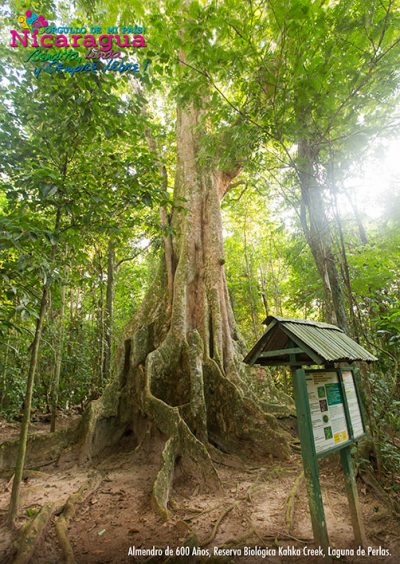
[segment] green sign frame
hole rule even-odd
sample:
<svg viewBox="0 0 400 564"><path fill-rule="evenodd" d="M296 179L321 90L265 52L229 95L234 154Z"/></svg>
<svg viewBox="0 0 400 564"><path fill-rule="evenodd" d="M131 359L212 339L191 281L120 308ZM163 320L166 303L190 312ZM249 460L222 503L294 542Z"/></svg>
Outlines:
<svg viewBox="0 0 400 564"><path fill-rule="evenodd" d="M321 546L324 550L327 562L331 561L328 555L329 540L321 491L319 476L318 459L339 451L345 482L355 540L359 546L366 546L366 539L351 454L351 448L365 433L364 412L358 388L356 376L358 369L350 367L311 370L299 368L292 368L292 378L303 464L305 479L308 495L310 514L315 542ZM334 372L338 374L338 381L343 397L343 404L347 426L349 433L349 440L332 448L327 449L317 454L315 444L310 405L306 379L306 372ZM356 392L358 405L364 433L356 438L354 435L350 412L343 381L343 374L346 370L351 372Z"/></svg>
<svg viewBox="0 0 400 564"><path fill-rule="evenodd" d="M316 452L316 457L319 459L339 451L344 448L353 446L356 442L366 435L366 427L363 407L356 376L358 369L350 366L346 367L336 368L312 369L304 369L304 377L305 379L307 374L332 372L338 374L338 381L343 403L344 410L349 439L342 443L321 452ZM355 437L352 422L347 394L344 386L343 375L344 372L351 372L357 399L363 429L363 433ZM311 412L309 402L307 396L307 403L306 410L308 411L311 422Z"/></svg>

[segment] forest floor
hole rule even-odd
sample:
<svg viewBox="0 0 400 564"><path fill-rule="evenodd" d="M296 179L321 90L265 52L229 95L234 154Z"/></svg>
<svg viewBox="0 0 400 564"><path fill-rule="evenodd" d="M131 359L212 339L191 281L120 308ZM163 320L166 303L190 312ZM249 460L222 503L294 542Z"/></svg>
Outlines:
<svg viewBox="0 0 400 564"><path fill-rule="evenodd" d="M320 562L321 558L302 555L314 547L304 480L298 480L301 472L301 458L296 452L288 461L267 460L254 462L235 456L220 456L215 464L223 487L219 493L205 493L201 486L183 474L178 465L170 501L171 517L166 522L153 511L150 500L153 482L159 468L162 441L156 439L145 447L136 449L130 437L125 437L119 449L107 452L91 468L79 465L76 453L69 452L55 465L40 469L43 473L23 481L19 529L46 503L54 501L61 507L87 480L94 470L101 475L98 487L78 506L67 531L77 564L139 562L227 562L249 564L262 562L281 563ZM372 562L398 563L400 558L400 524L385 505L364 484L358 484L369 547L389 549L390 556L379 557L377 552L369 557L347 556L340 560L347 563ZM339 549L354 548L353 536L343 478L338 459L331 457L320 462L320 473L331 546ZM31 562L37 564L65 562L56 534L53 517L35 550ZM0 483L0 562L12 562L13 537L4 524L10 493L10 486L4 478ZM299 486L296 490L292 527L288 527L288 500L296 480ZM163 555L140 557L131 554L139 549L150 549L154 546L161 548ZM245 553L257 547L270 552L251 556ZM181 547L191 555L176 558L177 547ZM203 547L203 557L194 555L193 545ZM232 550L221 557L215 558L215 549ZM281 547L292 547L290 556L280 555ZM174 550L175 556L165 554L167 545Z"/></svg>

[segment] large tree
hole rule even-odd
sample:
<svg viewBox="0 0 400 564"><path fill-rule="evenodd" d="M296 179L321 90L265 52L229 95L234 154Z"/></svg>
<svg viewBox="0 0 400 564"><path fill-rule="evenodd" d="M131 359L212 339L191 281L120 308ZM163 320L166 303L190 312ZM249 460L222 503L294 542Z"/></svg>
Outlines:
<svg viewBox="0 0 400 564"><path fill-rule="evenodd" d="M167 514L168 494L177 460L193 476L201 476L208 485L216 485L218 480L209 455L213 445L225 450L247 451L256 448L260 454L288 456L289 435L278 425L276 414L287 415L290 411L290 399L270 386L270 405L263 404L252 394L249 379L255 376L255 370L243 364L244 349L236 329L226 282L221 212L221 200L252 149L249 139L237 139L238 116L232 114L229 124L219 116L219 99L211 96L206 78L191 68L201 59L204 63L212 49L209 40L213 30L204 31L198 24L203 11L198 4L191 4L185 13L167 20L154 20L158 33L168 31L168 41L163 44L164 53L171 53L164 62L174 69L173 95L176 102L176 145L173 211L169 214L162 210L162 220L167 226L158 274L140 310L127 331L114 378L101 399L92 403L86 415L83 456L91 456L108 443L113 442L130 428L140 441L144 432L156 427L165 442L162 453L161 467L152 490L155 504L162 513ZM168 171L151 130L148 135L166 189L168 185Z"/></svg>

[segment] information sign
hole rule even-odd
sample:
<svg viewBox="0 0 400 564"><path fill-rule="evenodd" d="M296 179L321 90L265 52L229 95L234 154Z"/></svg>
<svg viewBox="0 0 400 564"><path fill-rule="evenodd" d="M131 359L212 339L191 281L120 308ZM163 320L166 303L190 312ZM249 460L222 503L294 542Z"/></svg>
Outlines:
<svg viewBox="0 0 400 564"><path fill-rule="evenodd" d="M317 370L299 368L293 371L293 385L305 479L308 493L311 519L315 542L328 551L329 541L319 477L318 458L339 451L341 463L345 476L345 484L350 508L350 512L356 543L361 546L365 545L365 534L352 461L351 448L355 440L364 434L364 428L353 368L336 368L326 367L325 369Z"/></svg>
<svg viewBox="0 0 400 564"><path fill-rule="evenodd" d="M306 379L316 454L320 453L349 442L350 438L346 418L341 385L336 371L330 371L328 372L306 372Z"/></svg>
<svg viewBox="0 0 400 564"><path fill-rule="evenodd" d="M359 404L358 397L356 391L353 372L349 370L342 371L342 377L344 389L346 396L349 412L353 433L354 438L357 439L365 433Z"/></svg>

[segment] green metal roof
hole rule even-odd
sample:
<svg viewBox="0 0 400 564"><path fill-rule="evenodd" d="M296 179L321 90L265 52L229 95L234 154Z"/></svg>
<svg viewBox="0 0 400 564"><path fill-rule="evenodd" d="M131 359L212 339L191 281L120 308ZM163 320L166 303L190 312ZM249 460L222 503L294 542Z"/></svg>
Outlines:
<svg viewBox="0 0 400 564"><path fill-rule="evenodd" d="M265 321L268 325L266 332L243 360L250 364L274 365L295 364L299 365L314 364L323 364L335 362L345 362L364 361L369 362L376 361L377 358L344 333L339 327L325 323L299 319L289 319L276 316L269 316Z"/></svg>

